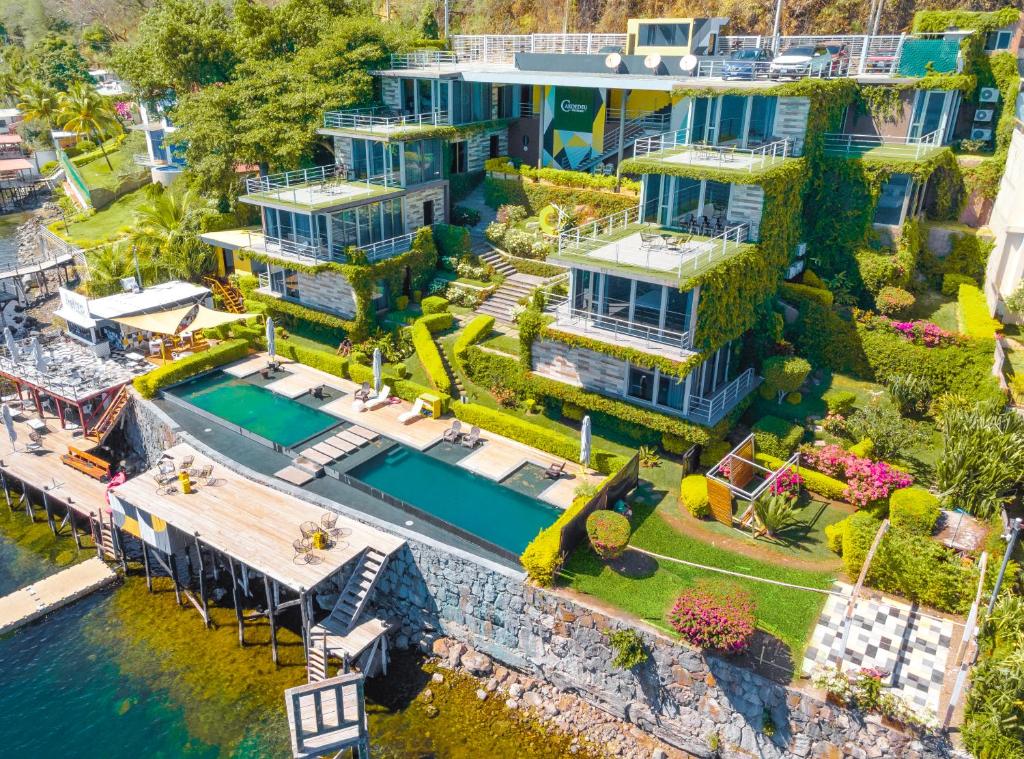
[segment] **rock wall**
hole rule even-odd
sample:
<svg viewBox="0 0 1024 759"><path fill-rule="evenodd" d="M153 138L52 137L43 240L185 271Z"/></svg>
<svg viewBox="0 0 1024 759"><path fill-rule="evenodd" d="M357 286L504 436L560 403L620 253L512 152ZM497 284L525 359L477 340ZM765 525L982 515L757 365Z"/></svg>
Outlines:
<svg viewBox="0 0 1024 759"><path fill-rule="evenodd" d="M373 595L379 611L398 625L397 646L416 645L430 651L432 640L442 634L465 643L505 665L540 678L646 730L666 742L699 757L712 757L708 741L717 733L725 757L903 757L907 759L933 759L955 755L950 745L933 738L921 741L795 689L785 687L720 658L709 656L645 629L640 631L651 658L633 672L614 669L605 633L626 624L563 596L524 584L521 577L492 570L412 540L401 554L391 560ZM778 729L771 739L762 732L766 712Z"/></svg>

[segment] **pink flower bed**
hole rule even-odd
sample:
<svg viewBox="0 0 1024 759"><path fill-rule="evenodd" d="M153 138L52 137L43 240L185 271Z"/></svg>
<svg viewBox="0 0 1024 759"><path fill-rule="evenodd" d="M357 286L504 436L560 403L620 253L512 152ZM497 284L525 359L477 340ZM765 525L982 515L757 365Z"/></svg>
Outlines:
<svg viewBox="0 0 1024 759"><path fill-rule="evenodd" d="M749 593L736 586L717 590L705 584L701 584L681 592L668 615L668 623L688 642L702 648L718 650L728 653L739 653L746 648L755 627L755 604Z"/></svg>
<svg viewBox="0 0 1024 759"><path fill-rule="evenodd" d="M771 494L776 495L783 495L795 497L798 495L800 487L803 483L804 479L798 472L793 469L788 469L773 480L769 487Z"/></svg>
<svg viewBox="0 0 1024 759"><path fill-rule="evenodd" d="M822 473L845 481L847 485L842 496L851 503L863 507L873 502L887 498L893 490L906 487L912 484L913 480L911 476L883 461L876 461L856 456L834 444L821 447L806 447L801 450L802 462L811 468Z"/></svg>
<svg viewBox="0 0 1024 759"><path fill-rule="evenodd" d="M960 339L957 334L943 329L934 323L922 320L910 321L897 321L885 316L862 312L858 314L859 320L870 329L886 329L902 335L907 341L928 347L938 347L946 345L956 344Z"/></svg>

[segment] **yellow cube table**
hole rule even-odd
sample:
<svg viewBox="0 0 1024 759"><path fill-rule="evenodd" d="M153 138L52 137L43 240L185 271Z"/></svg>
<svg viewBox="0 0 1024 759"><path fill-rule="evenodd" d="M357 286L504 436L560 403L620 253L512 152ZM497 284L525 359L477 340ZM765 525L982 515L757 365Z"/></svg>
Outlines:
<svg viewBox="0 0 1024 759"><path fill-rule="evenodd" d="M441 416L441 397L432 393L423 393L417 398L423 402L424 409L423 410L424 415L437 419Z"/></svg>

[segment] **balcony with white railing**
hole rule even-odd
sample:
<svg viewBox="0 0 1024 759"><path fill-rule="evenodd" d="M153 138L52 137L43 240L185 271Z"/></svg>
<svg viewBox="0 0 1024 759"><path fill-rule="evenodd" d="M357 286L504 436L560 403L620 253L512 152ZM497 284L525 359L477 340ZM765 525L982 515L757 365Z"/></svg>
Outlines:
<svg viewBox="0 0 1024 759"><path fill-rule="evenodd" d="M324 131L375 135L391 137L407 134L412 137L430 127L447 126L451 124L450 113L443 109L420 114L399 114L383 106L325 112L323 120Z"/></svg>
<svg viewBox="0 0 1024 759"><path fill-rule="evenodd" d="M241 197L242 201L257 205L278 205L296 207L307 211L335 209L363 204L405 193L395 172L362 179L354 179L336 164L249 178L245 180L246 194Z"/></svg>
<svg viewBox="0 0 1024 759"><path fill-rule="evenodd" d="M601 304L606 314L594 313L581 298L573 299L563 296L548 296L545 305L545 312L555 318L549 327L562 332L650 353L656 356L666 356L679 360L686 360L693 355L689 333L658 326L647 325L637 321L610 315L612 313L629 314L629 303L607 302Z"/></svg>
<svg viewBox="0 0 1024 759"><path fill-rule="evenodd" d="M775 139L757 146L741 147L734 145L713 145L692 141L689 128L638 139L634 146L634 158L660 162L674 167L690 166L696 169L706 169L725 170L746 175L765 172L782 165L787 159L793 157L793 142L787 138Z"/></svg>
<svg viewBox="0 0 1024 759"><path fill-rule="evenodd" d="M286 269L290 263L305 266L314 266L330 263L372 264L389 259L406 252L411 248L415 233L410 233L356 247L336 244L330 248L324 243L311 240L292 240L269 236L258 230L235 230L224 232L210 233L204 238L212 244L225 243L234 248L244 248L272 259Z"/></svg>
<svg viewBox="0 0 1024 759"><path fill-rule="evenodd" d="M929 159L942 149L940 134L938 130L917 138L905 137L891 137L882 135L825 133L823 143L825 154L832 157L873 160L905 160L916 161Z"/></svg>
<svg viewBox="0 0 1024 759"><path fill-rule="evenodd" d="M739 402L757 387L761 380L752 369L747 369L733 380L709 396L691 395L685 415L688 419L706 426L712 426L716 424L735 408Z"/></svg>
<svg viewBox="0 0 1024 759"><path fill-rule="evenodd" d="M133 154L133 163L136 165L151 168L163 167L168 165L168 161L161 159L152 158L146 153Z"/></svg>
<svg viewBox="0 0 1024 759"><path fill-rule="evenodd" d="M626 274L656 276L669 282L683 283L747 249L751 227L745 223L724 223L721 229L695 227L693 232L682 232L642 221L642 208L638 206L559 233L557 251L551 259L566 266L581 266L612 270L617 269Z"/></svg>

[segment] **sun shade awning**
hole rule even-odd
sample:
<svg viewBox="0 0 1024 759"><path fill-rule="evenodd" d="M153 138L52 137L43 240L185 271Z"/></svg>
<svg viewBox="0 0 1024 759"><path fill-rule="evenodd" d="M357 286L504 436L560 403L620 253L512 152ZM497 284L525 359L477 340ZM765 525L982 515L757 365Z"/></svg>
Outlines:
<svg viewBox="0 0 1024 759"><path fill-rule="evenodd" d="M199 305L181 307L160 312L113 318L112 321L141 330L159 334L172 335L185 331L193 331L211 328L230 323L255 317L257 314L249 313L236 314L218 311Z"/></svg>
<svg viewBox="0 0 1024 759"><path fill-rule="evenodd" d="M31 170L33 168L33 164L26 159L22 158L0 159L0 173Z"/></svg>

